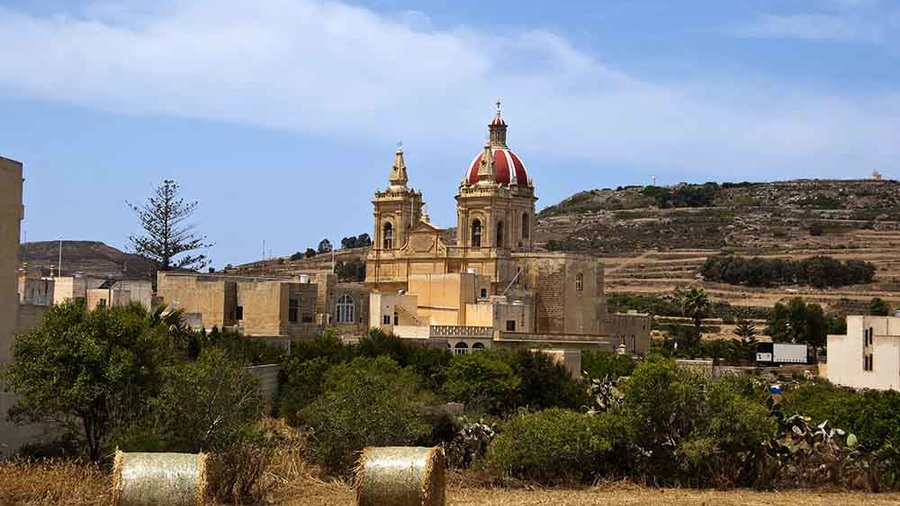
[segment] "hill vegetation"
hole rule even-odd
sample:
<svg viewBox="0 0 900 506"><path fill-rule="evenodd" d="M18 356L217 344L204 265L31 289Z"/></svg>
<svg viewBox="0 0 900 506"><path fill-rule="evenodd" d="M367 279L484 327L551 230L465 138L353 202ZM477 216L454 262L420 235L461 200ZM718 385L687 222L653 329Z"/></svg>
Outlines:
<svg viewBox="0 0 900 506"><path fill-rule="evenodd" d="M779 250L803 245L830 244L829 238L856 230L900 231L900 182L867 180L796 180L770 183L728 183L680 184L673 187L638 186L593 190L581 192L541 211L538 218L538 238L547 242L548 249L579 251L608 255L638 252L653 249L738 248L756 251ZM852 241L848 241L846 248L853 248Z"/></svg>
<svg viewBox="0 0 900 506"><path fill-rule="evenodd" d="M104 278L109 277L131 279L155 279L156 267L155 262L137 254L127 253L98 241L62 241L63 270L65 274L80 272L88 276ZM19 250L20 261L27 262L29 269L41 269L48 274L51 266L55 269L59 260L59 241L42 241L21 244Z"/></svg>

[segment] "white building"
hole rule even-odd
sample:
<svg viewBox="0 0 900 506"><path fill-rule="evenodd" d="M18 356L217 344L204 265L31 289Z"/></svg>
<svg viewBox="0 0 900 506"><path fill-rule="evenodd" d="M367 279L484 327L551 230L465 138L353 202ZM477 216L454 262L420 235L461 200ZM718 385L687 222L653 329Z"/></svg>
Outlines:
<svg viewBox="0 0 900 506"><path fill-rule="evenodd" d="M847 335L829 335L827 339L827 379L835 384L855 388L866 388L884 390L900 390L900 317L870 316L847 316Z"/></svg>

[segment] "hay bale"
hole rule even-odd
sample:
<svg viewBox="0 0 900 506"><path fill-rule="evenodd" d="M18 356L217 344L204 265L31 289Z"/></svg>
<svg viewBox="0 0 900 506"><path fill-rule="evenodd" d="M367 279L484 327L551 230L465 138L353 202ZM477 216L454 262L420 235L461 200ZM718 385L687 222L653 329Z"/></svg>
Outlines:
<svg viewBox="0 0 900 506"><path fill-rule="evenodd" d="M429 448L413 447L368 447L363 451L356 468L355 486L358 506L445 506L446 474L446 461L443 451L440 447Z"/></svg>
<svg viewBox="0 0 900 506"><path fill-rule="evenodd" d="M114 504L120 506L152 506L156 505L181 506L204 505L207 485L206 454L197 454L169 453L126 453L116 450L113 471L113 488Z"/></svg>

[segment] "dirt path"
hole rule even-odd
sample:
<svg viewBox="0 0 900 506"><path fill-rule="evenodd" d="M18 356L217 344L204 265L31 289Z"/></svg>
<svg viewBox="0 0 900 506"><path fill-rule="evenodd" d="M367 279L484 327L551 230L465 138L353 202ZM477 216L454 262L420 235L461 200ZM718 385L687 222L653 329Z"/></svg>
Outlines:
<svg viewBox="0 0 900 506"><path fill-rule="evenodd" d="M519 490L451 487L448 491L448 506L579 506L583 505L612 506L660 506L664 505L709 506L807 506L860 505L884 506L900 504L900 494L829 493L821 492L791 492L777 493L740 490L736 491L705 491L670 489L646 489L634 486L615 486L580 490L551 489ZM284 506L330 506L340 504L353 504L354 496L350 488L342 484L326 483L312 483L307 486L295 490L294 495L279 497L276 504Z"/></svg>

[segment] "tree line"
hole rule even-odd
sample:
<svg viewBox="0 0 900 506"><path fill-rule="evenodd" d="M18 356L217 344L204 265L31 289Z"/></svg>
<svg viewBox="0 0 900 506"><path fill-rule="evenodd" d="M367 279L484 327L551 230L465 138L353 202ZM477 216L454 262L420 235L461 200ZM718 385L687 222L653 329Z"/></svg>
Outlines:
<svg viewBox="0 0 900 506"><path fill-rule="evenodd" d="M808 285L819 288L838 287L855 284L872 283L876 268L872 263L854 259L843 261L827 256L816 256L798 260L774 258L768 259L757 257L746 257L729 254L721 254L707 259L699 271L705 280L733 284L741 284L754 287L765 287L785 285Z"/></svg>

